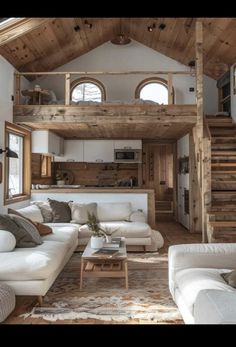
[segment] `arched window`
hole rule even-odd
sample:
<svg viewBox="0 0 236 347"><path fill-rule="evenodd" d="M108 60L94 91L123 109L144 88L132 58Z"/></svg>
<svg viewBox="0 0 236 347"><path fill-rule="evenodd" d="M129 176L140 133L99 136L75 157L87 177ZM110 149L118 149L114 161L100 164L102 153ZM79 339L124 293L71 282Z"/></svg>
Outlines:
<svg viewBox="0 0 236 347"><path fill-rule="evenodd" d="M137 87L135 91L135 98L139 98L145 100L150 100L155 102L159 104L168 104L168 84L166 80L159 78L158 78L152 77L154 78L149 78L142 81ZM173 97L172 104L174 101L174 89L172 93Z"/></svg>
<svg viewBox="0 0 236 347"><path fill-rule="evenodd" d="M91 78L81 78L76 80L71 83L71 100L75 102L82 101L93 101L100 102L105 101L106 98L105 89L102 83L99 81L95 79Z"/></svg>

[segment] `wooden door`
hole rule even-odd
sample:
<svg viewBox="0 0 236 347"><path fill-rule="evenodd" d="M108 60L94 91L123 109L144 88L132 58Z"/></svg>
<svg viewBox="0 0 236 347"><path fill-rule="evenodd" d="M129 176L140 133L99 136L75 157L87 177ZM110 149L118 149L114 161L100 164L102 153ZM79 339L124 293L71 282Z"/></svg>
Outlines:
<svg viewBox="0 0 236 347"><path fill-rule="evenodd" d="M156 210L160 212L162 211L165 212L173 212L173 149L174 151L173 144L165 144L147 143L143 145L143 179L144 187L148 189L155 189Z"/></svg>

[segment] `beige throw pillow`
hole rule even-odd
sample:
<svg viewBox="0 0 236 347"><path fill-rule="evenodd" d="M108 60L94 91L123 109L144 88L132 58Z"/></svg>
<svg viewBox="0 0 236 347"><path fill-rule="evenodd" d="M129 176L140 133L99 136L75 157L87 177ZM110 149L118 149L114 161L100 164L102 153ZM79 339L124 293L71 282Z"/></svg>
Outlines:
<svg viewBox="0 0 236 347"><path fill-rule="evenodd" d="M225 273L221 274L221 275L227 283L228 284L233 287L236 288L236 270L233 271L228 273Z"/></svg>
<svg viewBox="0 0 236 347"><path fill-rule="evenodd" d="M81 224L85 224L88 220L88 213L93 214L96 216L97 216L97 203L82 204L80 203L70 202L69 205L71 209L72 222L75 223Z"/></svg>

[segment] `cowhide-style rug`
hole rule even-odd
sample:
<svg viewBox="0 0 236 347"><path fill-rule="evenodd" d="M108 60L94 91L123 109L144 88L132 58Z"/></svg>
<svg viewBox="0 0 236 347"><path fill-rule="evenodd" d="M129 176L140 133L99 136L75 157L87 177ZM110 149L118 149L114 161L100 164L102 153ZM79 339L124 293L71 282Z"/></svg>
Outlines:
<svg viewBox="0 0 236 347"><path fill-rule="evenodd" d="M161 255L157 253L128 253L129 290L125 289L124 279L108 278L85 278L83 284L83 290L80 291L79 286L80 264L81 253L74 253L74 254L45 297L42 307L37 306L33 307L32 311L20 315L25 322L29 317L33 323L32 318L40 318L51 323L60 321L60 323L88 323L92 321L94 323L125 324L134 323L151 324L155 323L168 324L184 324L178 310L172 299L168 289L167 255Z"/></svg>

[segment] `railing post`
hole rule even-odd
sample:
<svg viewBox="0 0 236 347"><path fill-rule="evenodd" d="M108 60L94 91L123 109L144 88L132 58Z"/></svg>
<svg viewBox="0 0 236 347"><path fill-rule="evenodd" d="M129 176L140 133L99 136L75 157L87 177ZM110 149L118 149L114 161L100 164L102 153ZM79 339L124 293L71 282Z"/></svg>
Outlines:
<svg viewBox="0 0 236 347"><path fill-rule="evenodd" d="M168 102L169 106L171 104L173 104L173 77L172 73L168 73Z"/></svg>
<svg viewBox="0 0 236 347"><path fill-rule="evenodd" d="M65 76L65 105L70 105L70 73L66 73Z"/></svg>

